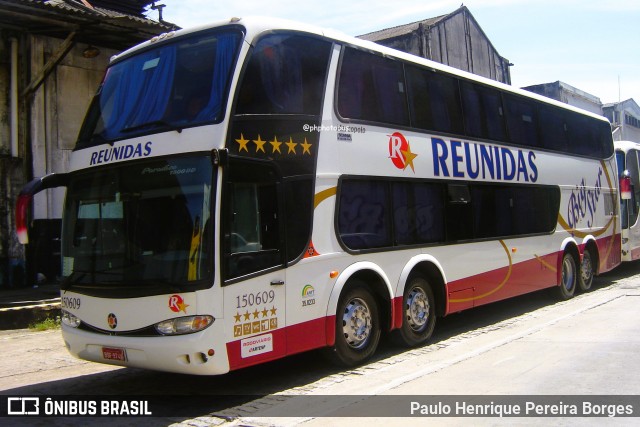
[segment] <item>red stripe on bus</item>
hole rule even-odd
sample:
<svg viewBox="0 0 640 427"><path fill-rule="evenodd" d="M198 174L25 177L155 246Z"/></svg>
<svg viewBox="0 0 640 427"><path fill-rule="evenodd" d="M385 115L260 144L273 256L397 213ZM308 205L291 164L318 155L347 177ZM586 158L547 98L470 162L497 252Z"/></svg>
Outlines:
<svg viewBox="0 0 640 427"><path fill-rule="evenodd" d="M448 283L446 288L447 298L446 315L451 313L555 286L559 283L561 256L563 252L559 251L521 262ZM266 333L227 343L227 350L231 370L252 366L286 356L314 349L333 345L335 341L335 314L267 332ZM619 255L620 234L597 240L600 259L600 272L608 271L607 266L616 265L615 257ZM247 357L242 358L242 343L251 338L258 338L268 334L272 336L273 350ZM391 330L401 327L403 319L403 297L393 297L392 323Z"/></svg>

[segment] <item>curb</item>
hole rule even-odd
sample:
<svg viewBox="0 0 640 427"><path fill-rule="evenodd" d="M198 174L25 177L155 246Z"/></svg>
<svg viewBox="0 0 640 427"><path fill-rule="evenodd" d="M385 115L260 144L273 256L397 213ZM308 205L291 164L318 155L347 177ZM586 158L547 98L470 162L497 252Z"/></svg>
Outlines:
<svg viewBox="0 0 640 427"><path fill-rule="evenodd" d="M23 306L0 308L0 330L24 329L35 323L40 322L48 318L55 318L60 316L60 298L42 301L35 304Z"/></svg>

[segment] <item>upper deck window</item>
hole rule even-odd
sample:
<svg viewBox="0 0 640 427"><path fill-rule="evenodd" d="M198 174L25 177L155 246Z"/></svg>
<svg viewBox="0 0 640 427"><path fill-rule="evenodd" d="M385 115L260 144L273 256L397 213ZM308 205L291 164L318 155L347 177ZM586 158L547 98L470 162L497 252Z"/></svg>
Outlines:
<svg viewBox="0 0 640 427"><path fill-rule="evenodd" d="M405 126L409 124L408 108L405 93L406 89L402 63L379 55L375 55L368 52L350 48L346 48L343 55L339 78L338 97L338 111L341 117L350 119L361 120Z"/></svg>
<svg viewBox="0 0 640 427"><path fill-rule="evenodd" d="M293 114L320 115L323 93L331 46L330 42L313 37L287 33L274 33L263 37L256 44L247 65L239 93L236 114Z"/></svg>
<svg viewBox="0 0 640 427"><path fill-rule="evenodd" d="M238 31L206 32L152 47L115 63L107 71L105 78L92 103L79 136L78 146L96 145L108 141L173 129L178 129L219 121L223 118L224 104L227 97L229 82L241 37Z"/></svg>
<svg viewBox="0 0 640 427"><path fill-rule="evenodd" d="M538 99L514 93L497 86L419 64L392 58L378 53L346 46L343 50L337 84L336 109L340 119L346 122L353 120L392 128L408 127L430 132L446 134L455 139L475 138L486 139L502 144L529 147L599 159L608 158L614 153L609 123L569 109L564 109Z"/></svg>

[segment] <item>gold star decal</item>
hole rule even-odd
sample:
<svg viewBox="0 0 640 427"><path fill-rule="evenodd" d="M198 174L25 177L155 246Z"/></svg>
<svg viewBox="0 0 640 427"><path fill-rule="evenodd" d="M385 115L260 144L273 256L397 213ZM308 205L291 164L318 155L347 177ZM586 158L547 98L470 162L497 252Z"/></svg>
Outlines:
<svg viewBox="0 0 640 427"><path fill-rule="evenodd" d="M180 302L176 305L178 305L179 311L186 313L186 308L190 306L189 305L184 303L185 302Z"/></svg>
<svg viewBox="0 0 640 427"><path fill-rule="evenodd" d="M253 314L254 317L252 318L257 319L259 316L259 312L256 308L254 312L253 313Z"/></svg>
<svg viewBox="0 0 640 427"><path fill-rule="evenodd" d="M274 136L274 140L269 142L272 146L272 153L275 153L276 151L279 153L281 153L280 147L282 143L283 142L278 141L276 136Z"/></svg>
<svg viewBox="0 0 640 427"><path fill-rule="evenodd" d="M271 315L274 316L276 315L277 309L277 307L276 309L273 305L271 310L270 308Z"/></svg>
<svg viewBox="0 0 640 427"><path fill-rule="evenodd" d="M407 150L401 150L402 155L403 154L405 161L405 166L403 170L406 170L407 166L410 166L413 172L415 173L414 164L413 166L413 161L417 156L417 154L412 153L410 149L410 145L408 143Z"/></svg>
<svg viewBox="0 0 640 427"><path fill-rule="evenodd" d="M266 153L264 147L264 146L266 143L266 141L261 139L260 135L258 135L258 139L253 141L256 145L256 153L259 151L263 151L261 152Z"/></svg>
<svg viewBox="0 0 640 427"><path fill-rule="evenodd" d="M262 313L262 317L267 317L268 315L268 310L265 308L264 308L261 313Z"/></svg>
<svg viewBox="0 0 640 427"><path fill-rule="evenodd" d="M285 144L288 146L288 152L286 153L291 154L289 153L297 154L296 151L296 147L298 144L293 142L292 138L290 138L290 141Z"/></svg>
<svg viewBox="0 0 640 427"><path fill-rule="evenodd" d="M244 315L244 320L250 320L250 314L247 310Z"/></svg>
<svg viewBox="0 0 640 427"><path fill-rule="evenodd" d="M240 139L236 139L235 141L239 144L239 148L238 150L239 152L243 150L247 152L248 152L247 143L248 145L249 140L245 139L242 133L241 134Z"/></svg>
<svg viewBox="0 0 640 427"><path fill-rule="evenodd" d="M241 320L241 316L237 311L235 317L234 315L235 322L240 322Z"/></svg>
<svg viewBox="0 0 640 427"><path fill-rule="evenodd" d="M307 153L310 155L311 155L310 148L312 145L307 142L306 137L303 144L302 142L301 146L303 147L303 155L305 152Z"/></svg>

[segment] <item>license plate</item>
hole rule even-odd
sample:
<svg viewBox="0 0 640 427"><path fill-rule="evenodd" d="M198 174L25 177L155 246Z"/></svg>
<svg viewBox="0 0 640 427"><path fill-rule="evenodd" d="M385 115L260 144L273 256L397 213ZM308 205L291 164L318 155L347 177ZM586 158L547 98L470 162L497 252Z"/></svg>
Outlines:
<svg viewBox="0 0 640 427"><path fill-rule="evenodd" d="M118 348L102 347L103 358L107 360L126 361L126 351L122 348Z"/></svg>

